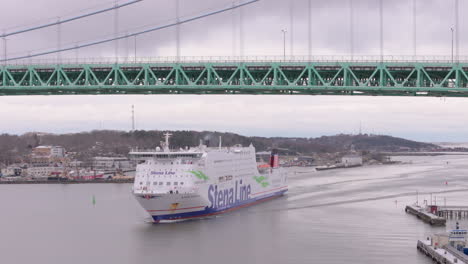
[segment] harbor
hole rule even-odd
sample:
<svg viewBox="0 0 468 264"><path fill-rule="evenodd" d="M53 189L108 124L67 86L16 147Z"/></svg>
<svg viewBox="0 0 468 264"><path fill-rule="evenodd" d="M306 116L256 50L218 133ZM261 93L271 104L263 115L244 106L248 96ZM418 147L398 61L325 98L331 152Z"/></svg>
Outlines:
<svg viewBox="0 0 468 264"><path fill-rule="evenodd" d="M126 183L133 182L135 171L135 162L123 156L116 153L107 153L111 156L93 156L88 154L84 158L83 153L68 151L62 146L56 145L39 145L39 146L31 148L30 152L18 158L18 162L6 165L0 163L0 184L67 184L90 183ZM94 147L98 147L103 144L97 142Z"/></svg>
<svg viewBox="0 0 468 264"><path fill-rule="evenodd" d="M381 263L390 264L398 263L429 264L433 260L416 249L418 239L424 240L433 233L444 233L446 227L426 225L414 216L403 213L406 205L414 201L414 197L407 194L410 190L402 185L409 181L416 181L422 192L437 186L431 182L439 179L438 168L444 165L440 157L429 157L434 160L384 166L366 166L334 171L332 176L303 168L304 173L294 174L295 168L286 168L289 172L290 190L286 196L209 219L157 225L150 224L147 213L135 203L130 184L44 184L0 185L0 199L8 202L0 203L0 208L5 216L0 219L0 228L3 238L0 245L4 250L2 258L5 263L27 263L46 256L51 264L68 263L75 264L99 261L123 264L131 262L150 263L156 258L169 263L176 255L178 261L188 264L196 252L199 259L195 263L209 263L214 258L221 258L230 252L226 245L234 245L243 252L241 257L233 257L229 264L241 263L246 259L264 263L318 263L337 264L351 260L356 263L369 264ZM468 201L466 192L461 191L444 194L452 204L463 204ZM456 160L453 156L450 163L467 169L467 158ZM30 236L39 229L48 234L60 233L68 236ZM335 254L337 241L353 241L342 244L342 255ZM449 185L448 191L465 187ZM91 259L83 254L84 250L95 257ZM327 215L326 220L314 216L318 214ZM23 241L21 248L11 241ZM453 227L452 220L447 219L447 227ZM220 235L224 237L222 247L219 239ZM462 219L460 223L466 227L466 221ZM253 229L257 233L252 240ZM54 245L54 250L50 252L50 245ZM97 200L93 205L93 194ZM29 254L21 254L26 249ZM428 161L432 167L427 169ZM313 255L306 253L313 250Z"/></svg>
<svg viewBox="0 0 468 264"><path fill-rule="evenodd" d="M243 256L235 256L225 262L230 264L241 263L247 259L262 263L319 263L336 264L350 262L369 264L381 263L388 264L400 263L423 264L433 263L431 259L416 249L418 240L424 240L432 234L441 233L454 226L454 220L447 219L446 227L425 224L414 216L404 213L405 206L414 201L408 182L418 185L420 192L426 193L439 187L440 168L446 166L446 158L438 156L417 159L411 164L365 166L341 170L318 173L311 168L301 168L303 173L293 173L297 168L284 168L289 171L290 190L286 196L209 219L157 225L150 224L148 214L136 204L131 189L131 184L40 184L0 185L0 200L7 201L0 204L0 209L5 217L0 218L2 261L6 263L30 263L37 259L47 259L50 264L68 263L73 264L98 262L120 264L135 263L153 263L157 257L162 262L172 262L177 255L177 262L190 263L196 253L198 260L194 263L209 263L215 258L220 259L233 252L225 246L235 245ZM453 181L455 177L462 180L460 184L447 185L445 196L451 205L468 203L468 177L453 176L468 168L468 157L450 156L450 165L456 167L446 180ZM343 241L340 255L335 254L337 241ZM39 230L44 234L53 234L30 236ZM467 221L461 219L461 227L467 226ZM321 217L315 215L326 215L326 221ZM405 156L398 159L405 161Z"/></svg>

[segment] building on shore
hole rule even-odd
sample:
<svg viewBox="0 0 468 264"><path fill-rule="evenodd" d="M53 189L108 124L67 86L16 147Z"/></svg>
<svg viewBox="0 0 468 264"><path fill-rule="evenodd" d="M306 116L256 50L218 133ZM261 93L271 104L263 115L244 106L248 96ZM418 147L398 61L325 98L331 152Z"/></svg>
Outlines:
<svg viewBox="0 0 468 264"><path fill-rule="evenodd" d="M30 165L27 169L27 176L33 178L46 178L52 176L63 176L66 170L65 165L68 161L66 154L65 148L60 146L39 146L32 149L30 161Z"/></svg>
<svg viewBox="0 0 468 264"><path fill-rule="evenodd" d="M56 158L60 158L65 157L66 153L65 148L60 146L39 146L34 148L33 147L32 154L34 156L44 156Z"/></svg>
<svg viewBox="0 0 468 264"><path fill-rule="evenodd" d="M345 167L362 166L363 164L363 160L361 155L353 154L350 154L343 156L341 160L341 164Z"/></svg>
<svg viewBox="0 0 468 264"><path fill-rule="evenodd" d="M27 175L32 178L45 178L49 177L53 175L57 176L61 176L65 174L65 168L61 166L39 166L37 167L29 167L27 170Z"/></svg>
<svg viewBox="0 0 468 264"><path fill-rule="evenodd" d="M12 165L0 170L0 176L5 177L18 177L23 176L24 172L22 168L20 166L14 165Z"/></svg>
<svg viewBox="0 0 468 264"><path fill-rule="evenodd" d="M114 170L118 169L125 170L134 168L133 162L131 162L128 158L124 157L95 157L93 161L93 166L95 169L102 170Z"/></svg>
<svg viewBox="0 0 468 264"><path fill-rule="evenodd" d="M64 163L66 159L66 153L65 148L64 148L60 146L39 146L37 147L32 149L31 158L31 165L34 167L43 167L48 166L52 163Z"/></svg>

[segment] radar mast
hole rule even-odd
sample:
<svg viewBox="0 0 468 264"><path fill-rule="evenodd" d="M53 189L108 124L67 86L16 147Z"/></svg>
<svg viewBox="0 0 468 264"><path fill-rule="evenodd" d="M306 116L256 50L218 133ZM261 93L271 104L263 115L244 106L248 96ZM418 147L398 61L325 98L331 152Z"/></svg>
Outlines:
<svg viewBox="0 0 468 264"><path fill-rule="evenodd" d="M166 152L170 151L169 143L169 139L172 135L171 133L167 132L164 135L165 139L164 146L163 145L163 150Z"/></svg>

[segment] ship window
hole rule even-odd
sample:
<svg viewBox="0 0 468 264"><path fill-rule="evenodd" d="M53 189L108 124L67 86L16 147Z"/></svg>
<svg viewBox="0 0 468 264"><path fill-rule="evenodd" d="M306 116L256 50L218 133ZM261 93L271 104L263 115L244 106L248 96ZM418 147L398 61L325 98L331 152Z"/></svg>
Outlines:
<svg viewBox="0 0 468 264"><path fill-rule="evenodd" d="M157 182L153 182L153 185L157 185L158 183Z"/></svg>
<svg viewBox="0 0 468 264"><path fill-rule="evenodd" d="M178 185L178 182L174 182L174 185Z"/></svg>
<svg viewBox="0 0 468 264"><path fill-rule="evenodd" d="M183 185L184 183L185 182L180 182L180 185Z"/></svg>
<svg viewBox="0 0 468 264"><path fill-rule="evenodd" d="M163 182L159 182L159 185L163 185Z"/></svg>
<svg viewBox="0 0 468 264"><path fill-rule="evenodd" d="M143 182L140 182L140 185L143 185Z"/></svg>
<svg viewBox="0 0 468 264"><path fill-rule="evenodd" d="M171 185L171 182L167 182L166 185L169 186Z"/></svg>

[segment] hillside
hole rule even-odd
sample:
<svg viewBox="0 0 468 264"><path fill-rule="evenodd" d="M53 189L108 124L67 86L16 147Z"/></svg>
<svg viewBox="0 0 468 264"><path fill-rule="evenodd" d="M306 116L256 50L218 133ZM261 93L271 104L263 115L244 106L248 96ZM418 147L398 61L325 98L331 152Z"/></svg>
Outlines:
<svg viewBox="0 0 468 264"><path fill-rule="evenodd" d="M380 135L348 135L324 136L317 138L280 138L248 137L232 133L228 133L204 131L170 131L173 135L171 139L171 147L176 148L198 145L200 140L203 140L211 146L217 146L219 142L219 136L222 136L223 145L229 146L236 144L248 145L252 143L258 151L263 151L278 147L284 154L299 154L308 155L316 153L328 153L345 152L353 150L378 152L383 151L427 151L439 149L437 145L412 141L395 137ZM132 147L145 148L154 148L160 145L164 131L136 131L132 132L116 131L93 131L84 133L63 134L29 133L22 135L12 135L6 134L0 135L0 163L9 163L25 159L32 148L39 145L59 145L65 147L68 152L76 152L78 158L83 160L100 155L126 155Z"/></svg>

